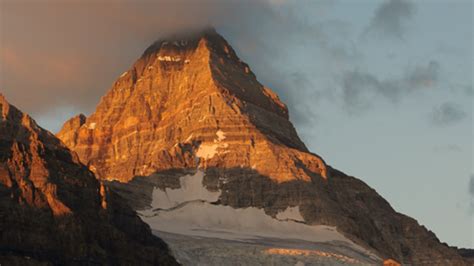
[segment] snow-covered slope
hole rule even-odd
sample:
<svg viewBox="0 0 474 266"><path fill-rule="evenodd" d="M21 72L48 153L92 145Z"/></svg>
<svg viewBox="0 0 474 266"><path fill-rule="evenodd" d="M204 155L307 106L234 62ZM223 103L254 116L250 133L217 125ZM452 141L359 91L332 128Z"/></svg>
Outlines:
<svg viewBox="0 0 474 266"><path fill-rule="evenodd" d="M189 236L158 231L153 232L159 236L167 242L173 253L182 265L212 265L290 265L305 266L312 265L382 265L381 261L368 258L365 254L359 253L340 245L334 244L309 242L298 240L286 240L271 238L262 238L243 241L204 237Z"/></svg>
<svg viewBox="0 0 474 266"><path fill-rule="evenodd" d="M192 247L197 248L195 241L209 241L206 247L210 250L205 254L212 254L211 250L226 249L221 245L230 245L235 248L223 252L231 256L235 256L252 247L259 250L256 255L245 258L249 261L253 256L256 264L260 259L264 261L269 258L276 261L280 257L289 257L294 258L305 257L305 261L311 261L311 257L317 258L326 256L328 261L354 264L380 261L373 253L357 245L337 231L337 228L323 225L311 225L305 224L299 210L299 206L288 207L273 217L266 214L264 210L255 207L239 208L217 204L221 191L209 191L203 184L204 173L198 170L194 174L184 175L179 178L180 188L174 189L167 188L163 189L154 188L153 195L150 208L138 212L142 218L158 235L170 238L171 248L176 247L175 253L178 258L180 253L183 260L187 261L192 257L197 255ZM210 256L207 265L216 262ZM183 249L183 242L189 242L188 248ZM316 244L320 249L313 249ZM221 243L215 246L211 243ZM217 242L211 239L220 239ZM288 261L293 262L293 258Z"/></svg>

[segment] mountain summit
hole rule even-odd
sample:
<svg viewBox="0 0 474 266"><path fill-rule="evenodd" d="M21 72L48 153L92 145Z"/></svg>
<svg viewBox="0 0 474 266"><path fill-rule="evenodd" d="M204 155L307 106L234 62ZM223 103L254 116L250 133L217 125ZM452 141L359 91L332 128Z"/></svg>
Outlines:
<svg viewBox="0 0 474 266"><path fill-rule="evenodd" d="M259 83L247 64L241 61L228 43L213 30L207 30L189 37L170 38L158 41L148 48L129 70L123 73L100 102L95 112L89 117L78 116L68 121L57 135L101 180L105 180L135 208L158 235L168 238L176 255L189 252L180 259L185 262L196 251L203 260L206 242L202 237L216 237L229 240L242 239L249 241L261 239L251 244L263 249L259 256L273 256L294 255L299 258L293 264L324 253L337 260L365 264L374 264L390 258L405 264L424 265L464 265L465 261L455 250L439 242L435 235L409 217L398 213L374 190L361 181L328 166L321 157L308 151L288 118L288 109L272 90ZM224 248L228 243L216 246L217 240L209 242L211 258L203 263L220 264L214 250ZM187 244L180 244L182 235L200 237L197 250L190 250L193 242L187 238ZM300 249L309 244L326 249L322 253ZM225 250L241 258L233 248ZM244 258L254 256L246 251ZM169 232L180 236L169 237Z"/></svg>
<svg viewBox="0 0 474 266"><path fill-rule="evenodd" d="M85 120L80 117L71 119L57 135L72 149L78 153L80 157L100 179L127 181L138 175L149 175L158 171L185 168L251 168L278 182L283 182L296 179L310 181L312 174L327 178L326 166L321 158L308 152L288 118L288 110L273 91L259 83L249 67L239 59L228 43L213 30L207 30L197 37L183 40L165 40L154 43L133 66L120 77L99 104L95 113Z"/></svg>

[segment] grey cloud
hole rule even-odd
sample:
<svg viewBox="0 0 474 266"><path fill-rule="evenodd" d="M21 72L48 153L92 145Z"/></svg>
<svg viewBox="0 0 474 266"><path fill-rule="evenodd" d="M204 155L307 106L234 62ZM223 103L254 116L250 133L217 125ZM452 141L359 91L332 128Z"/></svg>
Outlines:
<svg viewBox="0 0 474 266"><path fill-rule="evenodd" d="M316 86L310 82L308 76L314 74L304 70L313 68L307 65L290 69L282 68L293 58L288 48L308 50L306 58L311 57L339 64L357 55L345 39L348 24L338 21L308 24L298 11L300 7L285 1L256 0L230 1L208 0L203 1L181 0L175 1L159 0L134 3L114 1L89 3L71 2L38 3L26 2L0 2L0 29L1 35L0 56L0 87L9 99L25 111L40 117L60 108L76 109L86 113L90 112L118 76L131 65L147 46L160 37L176 31L191 30L212 25L229 40L238 53L252 68L263 83L274 89L289 106L292 119L302 124L315 122L306 118L313 103L303 100L314 96ZM311 8L319 11L330 5L330 1L311 2ZM32 34L22 34L25 30Z"/></svg>
<svg viewBox="0 0 474 266"><path fill-rule="evenodd" d="M435 107L431 113L431 121L434 125L439 126L445 126L454 124L464 119L467 115L465 111L457 104L450 102L446 102L436 107Z"/></svg>
<svg viewBox="0 0 474 266"><path fill-rule="evenodd" d="M67 1L42 2L20 1L0 1L0 88L7 97L25 111L37 115L45 114L56 108L63 106L70 108L72 106L86 112L92 111L99 99L112 84L115 79L137 59L147 46L160 37L178 31L189 31L213 25L219 29L227 26L238 25L240 20L256 20L259 13L270 19L277 20L270 1L230 1L208 0L203 1L179 0L175 1L159 0L134 2L124 1L87 2Z"/></svg>
<svg viewBox="0 0 474 266"><path fill-rule="evenodd" d="M405 0L388 0L383 3L376 9L373 17L365 33L377 36L381 36L390 38L395 39L403 39L405 30L406 24L413 16L415 12L415 8L414 4L409 1Z"/></svg>
<svg viewBox="0 0 474 266"><path fill-rule="evenodd" d="M294 72L292 73L286 73L281 75L282 79L276 83L271 83L278 89L274 89L282 96L288 104L288 107L290 111L290 119L301 128L305 126L315 126L317 115L312 108L318 100L317 94L318 92L314 90L314 85L307 76L298 72ZM303 101L303 98L308 99Z"/></svg>
<svg viewBox="0 0 474 266"><path fill-rule="evenodd" d="M426 66L417 66L413 71L413 72L408 74L407 79L408 83L413 87L431 87L438 79L440 68L440 64L436 61L432 61Z"/></svg>
<svg viewBox="0 0 474 266"><path fill-rule="evenodd" d="M341 88L342 98L345 109L352 113L363 111L371 107L373 102L380 98L385 99L393 103L397 103L401 98L416 90L423 88L431 88L437 83L438 79L440 66L437 61L432 61L425 65L419 65L408 71L398 78L392 79L381 79L374 75L365 71L355 70L344 72L341 77L335 77L341 80Z"/></svg>
<svg viewBox="0 0 474 266"><path fill-rule="evenodd" d="M380 81L374 76L368 73L357 71L348 72L343 76L342 83L343 95L344 106L351 112L365 110L371 106L371 99L380 91L384 90L384 88L381 81Z"/></svg>

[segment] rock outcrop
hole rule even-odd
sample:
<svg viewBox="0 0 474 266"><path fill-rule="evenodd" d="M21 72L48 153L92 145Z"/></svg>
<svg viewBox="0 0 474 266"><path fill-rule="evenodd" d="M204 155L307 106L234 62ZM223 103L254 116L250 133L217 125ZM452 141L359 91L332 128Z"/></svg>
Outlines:
<svg viewBox="0 0 474 266"><path fill-rule="evenodd" d="M136 265L178 264L169 253L166 244L151 234L150 229L122 199L99 182L94 176L63 143L52 134L38 126L30 117L8 103L0 93L0 265Z"/></svg>
<svg viewBox="0 0 474 266"><path fill-rule="evenodd" d="M152 207L154 189L180 189L180 177L201 171L205 173L202 183L210 192L220 191L218 200L211 204L229 206L237 209L252 207L263 209L268 216L275 217L287 208L298 207L306 225L332 225L354 242L376 252L383 259L393 259L403 264L424 265L462 265L466 263L456 251L441 243L434 234L409 217L398 213L374 190L361 181L328 166L321 157L308 151L298 136L288 117L288 110L273 91L259 83L249 66L241 61L227 42L212 29L192 36L179 36L159 41L149 47L138 61L118 79L108 93L101 100L95 112L84 121L79 117L67 122L58 135L101 180L111 181L112 187L129 200L135 209L141 210Z"/></svg>

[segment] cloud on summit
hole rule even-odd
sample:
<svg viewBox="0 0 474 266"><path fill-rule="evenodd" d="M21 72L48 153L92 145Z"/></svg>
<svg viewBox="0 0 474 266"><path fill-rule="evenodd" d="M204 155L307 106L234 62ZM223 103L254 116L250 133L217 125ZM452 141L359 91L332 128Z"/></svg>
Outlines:
<svg viewBox="0 0 474 266"><path fill-rule="evenodd" d="M103 1L82 3L73 1L55 2L7 1L0 2L0 30L1 34L0 53L0 84L3 92L27 112L38 113L46 111L52 105L65 105L76 104L80 108L91 109L110 86L114 80L138 58L145 48L159 38L177 31L190 31L213 25L219 28L229 25L237 25L239 20L243 19L255 21L258 15L276 20L271 1L226 1L210 0L202 1L180 0L174 1L160 0L135 2L121 1ZM28 100L35 97L35 101Z"/></svg>
<svg viewBox="0 0 474 266"><path fill-rule="evenodd" d="M160 37L178 31L192 30L214 24L218 27L236 22L240 13L249 7L254 10L262 10L268 13L271 6L268 1L253 1L225 2L216 0L198 1L186 1L182 0L172 1L161 0L157 1L99 1L95 2L59 1L52 2L42 1L35 2L27 1L0 1L0 88L12 102L25 111L36 115L50 112L52 107L69 106L73 105L82 110L91 111L116 78L136 60L147 46Z"/></svg>
<svg viewBox="0 0 474 266"><path fill-rule="evenodd" d="M306 81L308 73L303 73L297 68L289 70L275 67L268 71L269 66L284 65L293 59L287 48L314 50L336 64L353 55L346 47L345 41L334 42L333 36L339 34L346 25L340 22L328 23L307 23L291 1L250 0L234 1L208 0L204 1L180 0L174 1L161 0L153 2L145 1L135 3L118 1L94 2L57 2L53 3L39 2L8 1L0 3L0 88L13 104L36 117L45 115L61 108L80 110L86 113L91 112L118 76L130 66L150 44L159 38L177 31L190 31L213 25L232 44L244 61L248 62L262 81L280 94L289 107L292 118L303 122L303 113L313 104L300 100L314 94L314 86ZM331 5L330 1L313 2L306 8L316 10L310 15L325 11L325 7ZM297 88L299 93L295 94L289 87L295 79L296 72L299 80L302 85ZM296 63L299 58L293 58Z"/></svg>

